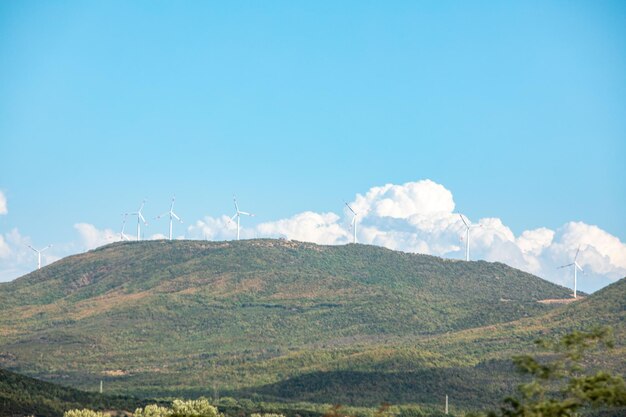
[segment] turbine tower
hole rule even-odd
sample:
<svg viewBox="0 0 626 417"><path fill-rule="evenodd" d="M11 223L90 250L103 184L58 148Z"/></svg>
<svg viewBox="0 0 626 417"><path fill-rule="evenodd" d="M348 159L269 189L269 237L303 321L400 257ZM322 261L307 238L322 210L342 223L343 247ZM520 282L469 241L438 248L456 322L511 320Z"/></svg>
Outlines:
<svg viewBox="0 0 626 417"><path fill-rule="evenodd" d="M477 227L482 227L482 225L478 225L472 224L468 218L466 222L466 220L462 214L459 214L459 215L465 226L466 230L466 235L465 239L466 241L465 260L469 262L470 250L470 230Z"/></svg>
<svg viewBox="0 0 626 417"><path fill-rule="evenodd" d="M146 226L148 224L143 215L142 214L142 210L145 204L145 200L143 200L139 209L137 212L129 213L124 214L126 215L137 216L137 240L138 242L141 238L140 230L141 224L142 221Z"/></svg>
<svg viewBox="0 0 626 417"><path fill-rule="evenodd" d="M353 214L351 225L353 229L353 243L357 244L357 214L346 201L345 204L348 208Z"/></svg>
<svg viewBox="0 0 626 417"><path fill-rule="evenodd" d="M584 272L582 268L577 262L577 258L579 254L580 250L580 246L579 246L575 255L574 259L572 263L561 266L557 269L560 269L568 267L573 266L574 275L574 279L573 296L576 300L577 296L577 270Z"/></svg>
<svg viewBox="0 0 626 417"><path fill-rule="evenodd" d="M172 240L172 222L173 218L177 219L181 224L183 222L178 215L177 215L173 212L173 208L175 199L175 197L173 197L171 203L170 209L168 212L164 213L161 215L157 216L157 220L158 219L166 215L169 215L169 240Z"/></svg>
<svg viewBox="0 0 626 417"><path fill-rule="evenodd" d="M240 238L240 216L243 215L251 216L251 217L256 215L246 212L240 211L235 197L233 197L234 204L236 209L236 213L230 218L230 221L233 221L236 216L237 220L237 240L241 239Z"/></svg>
<svg viewBox="0 0 626 417"><path fill-rule="evenodd" d="M53 246L50 244L42 249L38 250L33 247L34 246L28 245L27 245L28 247L37 253L38 259L38 268L36 269L40 269L41 267L41 253Z"/></svg>

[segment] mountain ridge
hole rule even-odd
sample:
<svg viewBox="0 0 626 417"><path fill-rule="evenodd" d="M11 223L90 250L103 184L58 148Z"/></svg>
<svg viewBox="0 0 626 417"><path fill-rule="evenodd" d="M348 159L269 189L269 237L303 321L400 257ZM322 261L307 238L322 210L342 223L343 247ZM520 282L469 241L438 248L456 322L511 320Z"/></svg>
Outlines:
<svg viewBox="0 0 626 417"><path fill-rule="evenodd" d="M214 383L234 395L273 395L270 387L293 378L333 370L393 373L394 369L427 373L429 369L450 369L446 375L470 375L473 368L491 360L505 360L505 354L530 341L525 332L506 328L527 319L529 328L542 324L531 320L564 308L537 302L545 298L570 298L571 291L500 263L448 260L426 255L410 254L368 245L323 246L301 242L261 239L237 242L165 241L118 243L67 258L0 287L0 328L4 336L0 344L0 366L49 380L62 380L76 387L92 385L102 377L113 391L147 396L183 394L206 395ZM486 335L490 326L503 334L501 342L477 342ZM396 398L405 401L413 397L404 391Z"/></svg>

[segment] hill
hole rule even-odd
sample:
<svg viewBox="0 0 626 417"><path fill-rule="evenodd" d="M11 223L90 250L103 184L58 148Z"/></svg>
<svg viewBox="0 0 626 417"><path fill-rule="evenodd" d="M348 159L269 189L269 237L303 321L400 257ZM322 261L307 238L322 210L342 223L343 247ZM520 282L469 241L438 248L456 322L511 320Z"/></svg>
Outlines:
<svg viewBox="0 0 626 417"><path fill-rule="evenodd" d="M0 287L0 366L81 388L95 388L102 378L112 392L149 396L186 395L211 395L214 391L257 398L372 404L383 400L395 402L433 402L444 389L467 396L462 403L468 405L490 398L497 399L514 385L506 356L548 328L547 315L553 320L593 298L565 306L540 303L543 299L569 298L571 291L500 263L467 262L393 251L366 245L326 246L279 240L254 240L237 242L159 241L117 243L64 259ZM493 375L497 370L503 381L472 394L461 394L461 388L472 378Z"/></svg>
<svg viewBox="0 0 626 417"><path fill-rule="evenodd" d="M78 408L132 410L139 406L143 406L144 402L130 397L114 396L108 396L80 391L72 388L64 387L23 376L0 368L0 417L31 415L53 417L62 416L64 411Z"/></svg>
<svg viewBox="0 0 626 417"><path fill-rule="evenodd" d="M587 330L599 326L608 326L614 331L615 347L610 351L592 355L587 366L591 369L607 369L626 377L626 277L582 300L563 306L541 315L513 321L409 340L396 340L381 346L364 347L357 352L349 349L335 350L332 362L322 371L312 371L277 383L255 388L255 392L264 394L268 398L285 401L312 401L320 397L336 403L353 403L364 398L371 399L369 405L382 402L434 404L441 393L447 393L457 407L469 409L497 407L501 399L509 395L523 379L514 370L510 358L521 353L542 354L534 342L539 339L554 339L574 330ZM290 366L299 366L295 360Z"/></svg>

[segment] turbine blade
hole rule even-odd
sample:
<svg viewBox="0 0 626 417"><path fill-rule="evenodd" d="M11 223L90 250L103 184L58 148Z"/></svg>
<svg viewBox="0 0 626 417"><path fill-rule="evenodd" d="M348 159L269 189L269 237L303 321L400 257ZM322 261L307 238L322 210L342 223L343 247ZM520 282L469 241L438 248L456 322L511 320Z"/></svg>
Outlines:
<svg viewBox="0 0 626 417"><path fill-rule="evenodd" d="M574 263L575 263L580 251L580 244L577 249L577 251L574 258Z"/></svg>
<svg viewBox="0 0 626 417"><path fill-rule="evenodd" d="M248 216L252 216L253 215L247 212L241 211L239 211L239 214L248 215Z"/></svg>
<svg viewBox="0 0 626 417"><path fill-rule="evenodd" d="M178 215L177 215L172 211L171 213L172 217L173 217L178 220L182 223L182 221Z"/></svg>
<svg viewBox="0 0 626 417"><path fill-rule="evenodd" d="M345 204L354 215L356 216L357 214L351 207L347 202L344 202Z"/></svg>
<svg viewBox="0 0 626 417"><path fill-rule="evenodd" d="M235 197L233 197L234 204L237 212L239 212L239 210L237 202Z"/></svg>
<svg viewBox="0 0 626 417"><path fill-rule="evenodd" d="M558 269L560 269L568 267L574 265L574 263L569 263L571 264L564 265L557 268Z"/></svg>
<svg viewBox="0 0 626 417"><path fill-rule="evenodd" d="M141 218L141 222L142 220L144 224L147 225L147 222L142 214L140 212L138 213L137 213L140 220Z"/></svg>
<svg viewBox="0 0 626 417"><path fill-rule="evenodd" d="M460 217L463 222L468 229L470 227L468 223L465 220L463 215L461 214L459 214Z"/></svg>
<svg viewBox="0 0 626 417"><path fill-rule="evenodd" d="M40 252L39 251L30 245L27 245L29 248L36 252Z"/></svg>
<svg viewBox="0 0 626 417"><path fill-rule="evenodd" d="M50 248L51 246L52 248L52 244L49 245L40 250L40 252L42 252Z"/></svg>

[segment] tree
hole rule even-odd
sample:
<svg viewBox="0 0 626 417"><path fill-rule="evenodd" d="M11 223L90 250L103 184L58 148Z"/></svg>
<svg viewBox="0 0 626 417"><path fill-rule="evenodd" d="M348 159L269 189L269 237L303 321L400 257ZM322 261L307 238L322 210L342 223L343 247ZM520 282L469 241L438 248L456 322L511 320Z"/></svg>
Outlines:
<svg viewBox="0 0 626 417"><path fill-rule="evenodd" d="M586 373L584 367L585 355L591 351L603 348L613 348L612 332L607 326L589 331L575 331L564 336L555 342L541 340L536 342L539 347L550 350L552 354L535 357L528 355L516 356L513 360L518 370L532 377L530 382L520 385L518 397L510 397L504 400L504 405L499 412L490 412L489 417L572 417L578 415L579 411L593 407L626 407L626 385L622 377L605 371L595 371L595 373Z"/></svg>
<svg viewBox="0 0 626 417"><path fill-rule="evenodd" d="M173 411L168 408L159 406L155 404L151 404L153 405L148 405L144 408L137 408L134 413L132 417L169 417Z"/></svg>
<svg viewBox="0 0 626 417"><path fill-rule="evenodd" d="M139 408L135 410L134 417L222 417L216 407L212 406L206 398L201 398L197 400L187 400L175 399L172 403L171 408L162 407L155 404L146 406L145 408Z"/></svg>
<svg viewBox="0 0 626 417"><path fill-rule="evenodd" d="M172 410L171 417L221 417L216 407L212 406L206 398L201 398L197 400L174 400L172 404Z"/></svg>

